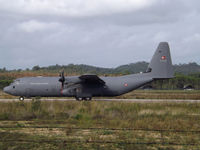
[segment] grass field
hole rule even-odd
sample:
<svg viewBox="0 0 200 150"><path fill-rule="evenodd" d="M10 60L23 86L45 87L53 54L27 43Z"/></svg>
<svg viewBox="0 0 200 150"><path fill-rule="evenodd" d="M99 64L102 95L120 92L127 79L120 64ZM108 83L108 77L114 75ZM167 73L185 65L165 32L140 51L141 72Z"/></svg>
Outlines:
<svg viewBox="0 0 200 150"><path fill-rule="evenodd" d="M196 103L132 103L95 101L87 102L83 102L69 101L65 102L57 101L42 101L35 99L30 102L7 102L9 103L0 102L0 150L7 149L71 149L125 149L129 150L132 149L200 149L200 104Z"/></svg>

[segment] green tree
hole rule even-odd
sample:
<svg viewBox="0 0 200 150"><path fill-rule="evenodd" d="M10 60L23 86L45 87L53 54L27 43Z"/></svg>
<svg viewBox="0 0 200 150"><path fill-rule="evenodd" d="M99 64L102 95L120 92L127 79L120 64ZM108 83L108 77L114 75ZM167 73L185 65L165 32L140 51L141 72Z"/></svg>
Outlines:
<svg viewBox="0 0 200 150"><path fill-rule="evenodd" d="M40 68L38 64L36 67L35 65L32 69L33 71L37 71L41 69Z"/></svg>

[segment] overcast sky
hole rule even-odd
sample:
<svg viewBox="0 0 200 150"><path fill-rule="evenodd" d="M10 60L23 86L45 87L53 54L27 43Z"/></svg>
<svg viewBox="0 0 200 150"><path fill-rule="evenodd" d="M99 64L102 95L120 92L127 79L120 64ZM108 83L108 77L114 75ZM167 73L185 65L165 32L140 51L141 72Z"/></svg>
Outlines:
<svg viewBox="0 0 200 150"><path fill-rule="evenodd" d="M171 49L171 53L174 64L182 63L195 62L200 63L200 0L0 0L0 68L6 67L7 69L31 68L35 65L46 66L58 64L62 65L66 65L70 63L77 64L85 64L102 67L114 67L125 64L141 61L147 61L149 62L159 42L164 41L169 42Z"/></svg>

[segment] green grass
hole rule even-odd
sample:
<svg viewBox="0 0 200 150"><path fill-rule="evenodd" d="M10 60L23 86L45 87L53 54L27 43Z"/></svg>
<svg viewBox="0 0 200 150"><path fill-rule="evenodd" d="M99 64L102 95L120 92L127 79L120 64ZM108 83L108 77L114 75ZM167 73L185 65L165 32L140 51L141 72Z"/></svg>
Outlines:
<svg viewBox="0 0 200 150"><path fill-rule="evenodd" d="M135 103L111 102L95 101L87 102L65 101L43 101L35 100L31 102L10 102L6 103L0 102L0 150L3 149L200 149L200 134L196 131L200 131L200 104L196 103Z"/></svg>

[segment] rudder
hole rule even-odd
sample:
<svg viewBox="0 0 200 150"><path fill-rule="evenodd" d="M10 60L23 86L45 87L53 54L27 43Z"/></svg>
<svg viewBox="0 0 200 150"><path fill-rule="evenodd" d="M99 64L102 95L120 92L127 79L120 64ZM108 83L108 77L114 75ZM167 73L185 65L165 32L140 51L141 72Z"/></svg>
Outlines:
<svg viewBox="0 0 200 150"><path fill-rule="evenodd" d="M167 42L161 42L158 47L152 58L152 59L148 67L147 72L151 72L150 73L153 79L165 79L172 78L174 77L174 73L172 63L171 57L170 50L169 46Z"/></svg>

